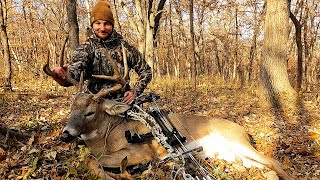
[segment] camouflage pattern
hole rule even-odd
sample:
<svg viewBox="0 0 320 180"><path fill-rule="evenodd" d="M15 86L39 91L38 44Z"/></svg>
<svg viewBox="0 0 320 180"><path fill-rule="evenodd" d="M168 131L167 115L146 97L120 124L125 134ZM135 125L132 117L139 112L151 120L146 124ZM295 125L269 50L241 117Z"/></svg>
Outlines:
<svg viewBox="0 0 320 180"><path fill-rule="evenodd" d="M140 95L144 90L152 78L152 74L150 66L146 62L142 55L136 48L132 46L123 39L121 35L114 30L112 33L110 38L106 40L99 39L95 34L92 35L83 43L75 50L72 56L72 62L68 69L69 75L78 81L79 81L82 70L84 73L84 80L86 80L86 88L93 93L99 92L101 88L107 87L111 87L115 85L115 82L111 82L107 80L99 79L92 77L92 75L103 75L112 76L114 71L113 68L104 55L100 52L99 48L105 48L110 55L111 55L112 59L118 67L120 73L123 77L124 71L121 42L123 44L126 50L127 55L128 67L129 71L132 69L137 73L139 77L138 81L133 89L129 85L130 78L128 79L125 87L119 92L115 92L107 96L106 98L115 99L123 97L125 91L130 90L134 92L136 96Z"/></svg>

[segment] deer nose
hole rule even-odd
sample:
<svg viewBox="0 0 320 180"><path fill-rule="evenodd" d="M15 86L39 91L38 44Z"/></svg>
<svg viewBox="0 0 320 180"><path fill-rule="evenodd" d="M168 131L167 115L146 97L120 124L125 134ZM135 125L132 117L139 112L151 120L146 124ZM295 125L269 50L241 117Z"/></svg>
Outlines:
<svg viewBox="0 0 320 180"><path fill-rule="evenodd" d="M70 134L69 131L66 130L62 132L61 137L60 137L62 141L67 143L72 141L72 140L76 138Z"/></svg>

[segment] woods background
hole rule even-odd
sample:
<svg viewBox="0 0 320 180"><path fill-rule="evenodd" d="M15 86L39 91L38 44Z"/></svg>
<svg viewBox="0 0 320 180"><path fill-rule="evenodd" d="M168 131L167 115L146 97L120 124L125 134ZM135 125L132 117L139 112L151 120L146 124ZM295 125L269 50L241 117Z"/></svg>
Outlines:
<svg viewBox="0 0 320 180"><path fill-rule="evenodd" d="M192 75L192 65L196 66L196 76L214 78L218 81L237 84L242 86L257 82L259 75L259 66L261 58L262 45L264 34L264 21L266 10L266 2L257 0L239 1L193 1L194 46L193 50L190 32L190 11L189 2L184 0L163 2L150 2L151 7L143 1L120 1L110 1L116 20L115 27L128 41L136 46L146 57L150 65L153 65L155 78L165 76L172 77L187 78ZM27 82L36 79L48 78L42 73L42 67L45 61L45 56L48 49L52 52L50 58L54 65L58 64L58 60L61 48L66 35L71 35L76 27L69 26L71 20L66 7L70 7L68 11L76 10L80 43L86 39L86 32L89 25L89 10L96 1L74 1L70 0L66 1L19 0L11 1L2 0L1 33L2 44L1 59L1 84L11 83L13 87L19 88L19 81ZM301 39L297 38L294 24L290 20L290 37L286 49L288 53L287 62L290 82L295 87L303 86L303 90L311 90L316 88L319 83L319 43L318 39L319 17L319 11L318 0L312 1L291 1L291 13L296 17L297 23L301 28ZM70 54L75 47L72 43L77 44L74 34L67 47L66 59L70 59ZM302 63L298 63L296 39L302 42ZM5 35L4 29L8 39L9 49L4 48ZM301 67L301 75L302 81L298 83L298 71ZM10 61L5 61L8 53L10 54ZM73 10L70 5L76 6ZM156 18L161 15L161 20Z"/></svg>
<svg viewBox="0 0 320 180"><path fill-rule="evenodd" d="M283 163L287 172L298 178L319 177L320 133L319 112L320 96L319 92L320 68L319 32L320 18L319 0L288 1L284 0L248 0L244 1L230 0L225 1L201 0L109 0L115 19L115 29L130 43L137 47L143 54L149 64L153 67L154 77L149 87L162 95L163 102L173 106L176 111L191 114L212 115L230 119L246 127L257 141L258 149L271 156L276 156L279 161ZM35 101L24 95L46 95L45 100L67 94L66 89L60 86L42 72L42 68L46 61L48 49L51 67L59 65L60 52L66 36L70 36L63 56L66 62L70 62L71 54L78 44L84 41L88 34L90 10L97 1L91 0L0 0L0 39L0 94L1 120L7 127L20 126L27 132L42 132L37 137L54 137L56 144L44 151L51 153L56 152L58 157L60 150L53 149L58 143L56 132L60 132L61 125L48 131L45 125L48 121L56 123L65 118L68 113L69 100L64 99L61 108L57 101L42 102L41 97ZM32 173L38 172L32 177L41 177L53 172L42 165L42 170L34 168ZM75 165L70 162L61 164L54 155L56 166L67 166L69 175L73 173ZM36 144L31 141L27 149L40 149L49 142ZM9 177L13 166L5 169L3 177ZM20 157L27 156L22 148L16 155ZM10 164L19 164L17 156ZM18 93L18 97L8 98L6 96ZM25 169L18 172L26 177ZM66 177L66 172L56 175ZM29 159L29 165L35 159ZM66 158L60 154L60 159Z"/></svg>

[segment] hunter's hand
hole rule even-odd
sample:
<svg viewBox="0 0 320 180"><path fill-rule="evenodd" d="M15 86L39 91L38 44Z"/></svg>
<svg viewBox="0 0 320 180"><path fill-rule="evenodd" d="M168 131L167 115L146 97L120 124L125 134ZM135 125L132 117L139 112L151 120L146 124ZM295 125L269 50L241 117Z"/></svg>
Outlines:
<svg viewBox="0 0 320 180"><path fill-rule="evenodd" d="M64 64L63 67L56 67L52 68L52 71L56 74L62 79L65 79L66 78L69 64Z"/></svg>
<svg viewBox="0 0 320 180"><path fill-rule="evenodd" d="M134 93L130 91L126 91L124 94L124 97L123 102L127 104L131 104L135 99L136 97Z"/></svg>
<svg viewBox="0 0 320 180"><path fill-rule="evenodd" d="M52 77L56 82L63 86L64 86L66 82L65 83L66 76L67 78L68 68L69 64L66 64L61 67L56 67L52 68L52 70L59 78Z"/></svg>

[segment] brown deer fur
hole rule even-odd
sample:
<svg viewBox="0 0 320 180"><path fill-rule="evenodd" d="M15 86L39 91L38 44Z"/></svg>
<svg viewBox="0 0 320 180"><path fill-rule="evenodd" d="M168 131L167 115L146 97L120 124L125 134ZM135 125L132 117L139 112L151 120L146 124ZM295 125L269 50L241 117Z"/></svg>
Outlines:
<svg viewBox="0 0 320 180"><path fill-rule="evenodd" d="M69 122L63 131L63 135L81 136L93 154L99 154L99 159L96 161L101 165L107 167L119 167L122 160L126 157L128 158L128 165L134 165L144 163L154 159L161 159L167 155L166 150L159 144L154 139L143 143L128 143L125 137L125 131L129 130L140 134L144 134L150 131L144 124L138 121L121 118L117 114L124 112L131 107L129 105L109 100L101 99L97 102L91 98L95 95L80 93L75 98L71 110L71 117ZM185 143L187 147L192 148L202 145L204 149L204 156L220 158L233 162L237 158L241 158L245 166L250 166L267 167L274 170L283 179L291 179L284 171L276 160L267 157L261 154L251 146L248 136L244 128L233 122L223 119L210 117L196 116L189 116L178 114L169 114L169 116L175 126L187 139L189 143ZM183 127L187 129L189 133L186 132ZM197 142L193 142L193 137Z"/></svg>

